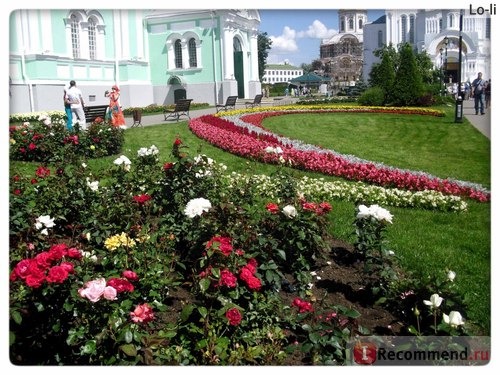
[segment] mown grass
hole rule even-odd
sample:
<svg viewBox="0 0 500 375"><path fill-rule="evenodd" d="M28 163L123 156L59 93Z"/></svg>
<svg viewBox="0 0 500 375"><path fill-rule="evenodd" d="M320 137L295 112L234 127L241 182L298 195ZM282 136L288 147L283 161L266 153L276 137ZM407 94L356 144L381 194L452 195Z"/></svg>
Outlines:
<svg viewBox="0 0 500 375"><path fill-rule="evenodd" d="M463 124L453 124L453 114L449 113L443 118L420 116L345 114L319 115L290 115L267 119L263 125L281 134L349 154L399 167L428 172L443 178L450 177L490 185L490 142L465 120ZM394 216L393 224L389 228L387 235L391 247L400 258L402 266L423 278L450 269L457 273L456 282L470 307L465 316L484 329L483 334L488 334L490 329L491 255L491 204L469 201L469 210L464 213L454 213L387 207ZM177 136L181 139L191 155L202 153L228 166L228 171L258 174L271 174L276 167L253 162L227 153L194 136L185 121L174 124L164 124L126 130L123 154L134 157L140 147L158 146L162 161L172 160L170 152L173 141ZM331 230L335 237L349 242L353 241L353 223L355 207L352 202L332 201L333 208ZM86 162L91 169L107 168L116 156ZM11 162L11 170L34 170L35 166L28 163ZM295 176L321 177L319 174L293 170ZM329 181L337 178L321 176Z"/></svg>

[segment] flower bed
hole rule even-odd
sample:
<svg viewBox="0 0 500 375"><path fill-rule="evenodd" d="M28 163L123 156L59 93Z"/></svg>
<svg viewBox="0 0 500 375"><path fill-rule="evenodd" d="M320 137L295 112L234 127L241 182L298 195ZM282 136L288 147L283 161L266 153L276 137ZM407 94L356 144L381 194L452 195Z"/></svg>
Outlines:
<svg viewBox="0 0 500 375"><path fill-rule="evenodd" d="M319 112L323 113L344 112L365 112L411 114L442 116L442 112L429 109L370 107L352 107L346 106L333 108L316 106L287 106L276 108L270 107L264 111L260 109L229 111L223 114L203 116L189 121L191 131L201 138L222 149L237 155L267 163L277 164L284 163L299 169L308 170L345 178L349 180L362 181L379 186L416 191L433 190L448 195L464 196L481 202L490 201L490 192L480 185L463 181L439 178L420 171L413 171L400 169L342 154L271 133L261 126L262 120L267 117L294 113Z"/></svg>

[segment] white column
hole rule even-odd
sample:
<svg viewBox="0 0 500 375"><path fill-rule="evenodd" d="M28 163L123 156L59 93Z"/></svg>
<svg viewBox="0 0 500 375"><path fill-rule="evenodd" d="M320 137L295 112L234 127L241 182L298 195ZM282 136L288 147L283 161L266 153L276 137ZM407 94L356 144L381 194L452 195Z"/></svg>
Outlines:
<svg viewBox="0 0 500 375"><path fill-rule="evenodd" d="M223 49L222 54L223 52L223 59L224 63L223 68L224 66L223 76L224 80L235 79L234 74L233 41L233 32L226 26L223 31L222 35Z"/></svg>
<svg viewBox="0 0 500 375"><path fill-rule="evenodd" d="M250 48L251 56L250 54L251 59L250 63L251 71L251 75L250 80L258 81L259 80L258 59L258 35L256 32L252 32L251 36L250 37Z"/></svg>

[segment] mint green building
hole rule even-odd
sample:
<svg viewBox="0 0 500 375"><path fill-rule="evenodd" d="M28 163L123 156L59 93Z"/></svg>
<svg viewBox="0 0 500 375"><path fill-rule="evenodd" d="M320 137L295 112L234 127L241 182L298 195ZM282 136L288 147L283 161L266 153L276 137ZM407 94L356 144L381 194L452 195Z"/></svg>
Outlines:
<svg viewBox="0 0 500 375"><path fill-rule="evenodd" d="M146 106L150 104L171 104L180 98L192 98L193 102L214 104L224 102L228 95L237 95L241 98L252 98L261 92L258 70L258 51L257 42L260 23L259 13L255 10L81 10L14 10L10 15L9 55L10 95L10 113L17 113L62 109L63 86L73 79L82 91L87 105L99 105L109 103L103 93L116 83L121 89L121 103L124 108Z"/></svg>

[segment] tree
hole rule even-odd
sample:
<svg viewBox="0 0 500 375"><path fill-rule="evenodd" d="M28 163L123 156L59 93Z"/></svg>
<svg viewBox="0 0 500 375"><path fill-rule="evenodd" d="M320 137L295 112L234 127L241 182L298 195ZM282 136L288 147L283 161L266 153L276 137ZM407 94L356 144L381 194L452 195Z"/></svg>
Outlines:
<svg viewBox="0 0 500 375"><path fill-rule="evenodd" d="M423 86L422 77L417 66L415 55L411 45L408 43L400 45L399 54L399 65L396 71L395 80L391 93L392 101L395 105L406 106L417 104L423 93Z"/></svg>
<svg viewBox="0 0 500 375"><path fill-rule="evenodd" d="M314 71L313 70L312 64L302 63L300 66L301 69L303 70L304 74Z"/></svg>
<svg viewBox="0 0 500 375"><path fill-rule="evenodd" d="M393 60L395 56L389 51L387 50L382 53L382 59L381 63L374 65L370 73L369 82L371 87L380 87L384 94L384 100L386 105L390 101L391 95L395 80L395 65Z"/></svg>
<svg viewBox="0 0 500 375"><path fill-rule="evenodd" d="M272 41L267 35L267 32L262 32L258 34L258 62L259 80L262 81L265 71L265 67L267 63L268 51L271 49Z"/></svg>

